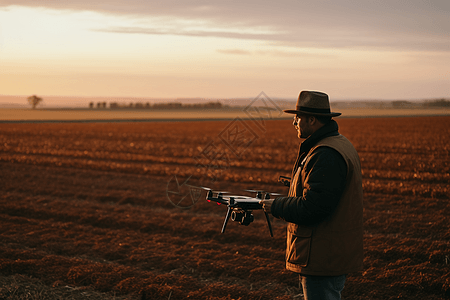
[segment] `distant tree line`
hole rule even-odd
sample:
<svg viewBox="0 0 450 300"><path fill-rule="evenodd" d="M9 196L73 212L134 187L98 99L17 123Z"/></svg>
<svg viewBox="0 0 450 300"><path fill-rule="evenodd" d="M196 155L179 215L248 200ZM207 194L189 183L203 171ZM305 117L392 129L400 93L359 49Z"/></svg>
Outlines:
<svg viewBox="0 0 450 300"><path fill-rule="evenodd" d="M96 107L99 108L106 108L107 104L106 102L97 102ZM90 102L89 104L89 108L94 108L94 102Z"/></svg>
<svg viewBox="0 0 450 300"><path fill-rule="evenodd" d="M428 100L421 102L416 102L400 100L394 101L391 102L393 108L417 108L422 107L426 108L441 107L450 107L450 100L447 100L443 98L442 99Z"/></svg>
<svg viewBox="0 0 450 300"><path fill-rule="evenodd" d="M129 103L127 104L115 102L109 102L109 109L124 109L128 108L137 109L218 109L226 107L220 102L212 102L192 104L185 104L178 102L160 103L156 103L152 104L148 102L146 103L136 102L138 103ZM94 102L90 102L88 107L92 109L96 108L101 109L107 108L107 102L98 102L95 104Z"/></svg>
<svg viewBox="0 0 450 300"><path fill-rule="evenodd" d="M430 100L423 103L423 106L426 107L450 107L450 100L447 100L443 98L442 99Z"/></svg>
<svg viewBox="0 0 450 300"><path fill-rule="evenodd" d="M392 107L395 108L409 108L414 106L414 103L409 101L399 100L395 101L392 101Z"/></svg>

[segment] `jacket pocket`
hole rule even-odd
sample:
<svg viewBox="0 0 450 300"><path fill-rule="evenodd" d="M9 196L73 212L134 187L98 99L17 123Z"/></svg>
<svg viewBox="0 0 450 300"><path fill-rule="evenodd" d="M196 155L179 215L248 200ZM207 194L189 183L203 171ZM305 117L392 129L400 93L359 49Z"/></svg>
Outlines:
<svg viewBox="0 0 450 300"><path fill-rule="evenodd" d="M308 265L310 254L311 245L312 229L298 226L293 224L289 224L288 228L287 237L287 241L286 262L304 267Z"/></svg>

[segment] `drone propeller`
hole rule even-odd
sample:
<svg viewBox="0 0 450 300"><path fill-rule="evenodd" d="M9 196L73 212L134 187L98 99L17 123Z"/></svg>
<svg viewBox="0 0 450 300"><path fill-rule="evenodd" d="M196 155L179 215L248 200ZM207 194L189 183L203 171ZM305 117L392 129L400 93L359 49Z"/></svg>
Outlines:
<svg viewBox="0 0 450 300"><path fill-rule="evenodd" d="M223 193L221 194L226 193L230 193L227 191L216 191L212 189L213 188L199 186L198 188L208 191L214 191L216 193Z"/></svg>
<svg viewBox="0 0 450 300"><path fill-rule="evenodd" d="M248 199L253 197L238 195L226 195L227 198L242 199Z"/></svg>
<svg viewBox="0 0 450 300"><path fill-rule="evenodd" d="M278 193L273 193L260 190L244 190L248 192L256 193L256 198L262 199L264 196L264 199L270 199L270 196L274 195L275 196L283 195Z"/></svg>
<svg viewBox="0 0 450 300"><path fill-rule="evenodd" d="M209 191L209 190L213 190L211 188L207 187L199 186L198 188Z"/></svg>
<svg viewBox="0 0 450 300"><path fill-rule="evenodd" d="M281 195L283 194L269 192L262 190L257 190L249 189L245 189L247 190L243 190L249 192L257 193L259 192L268 194L273 195Z"/></svg>
<svg viewBox="0 0 450 300"><path fill-rule="evenodd" d="M226 191L216 191L208 187L204 187L200 186L198 188L208 191L213 191L214 193L221 194L227 194L231 192Z"/></svg>

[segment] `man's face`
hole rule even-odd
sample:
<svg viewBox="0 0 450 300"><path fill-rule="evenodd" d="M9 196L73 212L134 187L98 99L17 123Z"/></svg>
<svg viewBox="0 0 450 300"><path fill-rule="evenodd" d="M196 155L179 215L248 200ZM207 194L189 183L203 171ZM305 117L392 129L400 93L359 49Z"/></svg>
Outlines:
<svg viewBox="0 0 450 300"><path fill-rule="evenodd" d="M302 115L297 114L294 118L293 124L298 133L298 137L304 139L308 138L314 131L312 127L311 120L312 116Z"/></svg>

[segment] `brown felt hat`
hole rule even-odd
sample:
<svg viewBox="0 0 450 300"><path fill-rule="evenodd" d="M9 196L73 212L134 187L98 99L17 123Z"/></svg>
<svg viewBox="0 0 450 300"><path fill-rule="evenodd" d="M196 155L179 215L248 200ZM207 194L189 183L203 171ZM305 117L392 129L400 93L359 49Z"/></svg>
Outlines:
<svg viewBox="0 0 450 300"><path fill-rule="evenodd" d="M285 113L296 114L305 114L323 116L335 117L341 115L341 113L332 113L330 110L330 106L329 99L327 94L321 92L311 91L302 91L299 95L296 106L296 110L284 110Z"/></svg>

